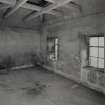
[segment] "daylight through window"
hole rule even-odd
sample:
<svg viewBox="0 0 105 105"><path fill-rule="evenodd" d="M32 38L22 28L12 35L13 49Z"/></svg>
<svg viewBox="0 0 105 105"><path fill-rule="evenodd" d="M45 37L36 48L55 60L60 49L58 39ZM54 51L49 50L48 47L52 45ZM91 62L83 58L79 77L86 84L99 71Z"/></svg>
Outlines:
<svg viewBox="0 0 105 105"><path fill-rule="evenodd" d="M89 37L89 66L95 67L98 68L104 68L104 36L99 36L101 37Z"/></svg>

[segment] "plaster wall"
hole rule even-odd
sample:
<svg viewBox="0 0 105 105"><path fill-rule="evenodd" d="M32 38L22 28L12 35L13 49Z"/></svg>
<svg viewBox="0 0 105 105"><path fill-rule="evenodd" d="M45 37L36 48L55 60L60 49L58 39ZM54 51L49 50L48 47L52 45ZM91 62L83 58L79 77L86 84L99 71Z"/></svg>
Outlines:
<svg viewBox="0 0 105 105"><path fill-rule="evenodd" d="M6 57L11 56L14 61L15 61L16 65L19 65L30 64L30 55L33 53L39 53L40 51L40 33L38 31L34 30L22 29L16 28L0 27L0 60L1 62L3 58Z"/></svg>
<svg viewBox="0 0 105 105"><path fill-rule="evenodd" d="M81 58L83 57L84 58L82 54L81 56L81 41L79 37L79 36L81 33L85 35L95 34L100 33L105 33L105 15L104 13L100 13L98 14L93 14L86 16L81 17L72 19L67 19L60 21L56 22L52 22L52 24L48 24L45 29L46 31L46 35L44 31L44 35L49 36L57 36L59 39L59 58L57 62L55 63L51 62L49 62L53 64L52 65L51 67L56 71L60 71L65 74L71 76L76 80L80 80L81 76L81 64L83 63ZM45 43L45 47L46 49L46 45Z"/></svg>

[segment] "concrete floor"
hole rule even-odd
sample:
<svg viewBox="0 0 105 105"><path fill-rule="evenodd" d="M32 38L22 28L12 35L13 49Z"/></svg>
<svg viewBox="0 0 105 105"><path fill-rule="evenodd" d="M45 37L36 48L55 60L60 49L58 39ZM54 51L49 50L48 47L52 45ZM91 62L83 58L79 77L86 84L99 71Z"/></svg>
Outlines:
<svg viewBox="0 0 105 105"><path fill-rule="evenodd" d="M0 75L0 105L105 105L105 95L102 94L87 88L77 84L77 83L74 82L66 79L62 77L57 75L40 69L40 70L32 68L31 69L21 70L16 71L12 71L7 75ZM34 91L29 94L28 91L34 88L36 81L40 81L40 85L41 84L45 86L43 90L39 93L38 94L34 93Z"/></svg>

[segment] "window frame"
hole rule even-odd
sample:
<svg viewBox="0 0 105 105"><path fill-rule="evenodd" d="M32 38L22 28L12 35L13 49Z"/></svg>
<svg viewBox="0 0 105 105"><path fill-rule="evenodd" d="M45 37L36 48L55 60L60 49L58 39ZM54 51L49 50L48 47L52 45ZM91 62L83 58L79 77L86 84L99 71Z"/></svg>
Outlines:
<svg viewBox="0 0 105 105"><path fill-rule="evenodd" d="M105 50L105 38L104 34L100 34L98 35L88 35L88 46L87 44L88 47L87 54L88 66L92 68L93 68L104 71L104 68L101 68L98 67L99 63L99 59L103 59L104 61L104 66L105 68L105 51L104 54L104 58L99 57L99 48L104 48L104 52ZM94 47L98 48L98 57L92 56L95 58L97 58L97 67L91 66L90 63L90 57L93 57L91 56L90 55L90 47ZM104 46L91 46L89 45L90 43L89 44L90 38L94 37L92 38L97 37L104 37ZM99 42L98 43L99 45Z"/></svg>
<svg viewBox="0 0 105 105"><path fill-rule="evenodd" d="M54 37L50 36L52 37L47 37L47 55L48 55L47 58L51 61L58 61L58 57L59 49L59 38L58 37ZM54 46L53 47L54 49L53 50L49 50L49 49L53 49L52 48L48 46L49 43L53 43ZM53 59L50 58L50 55L53 55Z"/></svg>

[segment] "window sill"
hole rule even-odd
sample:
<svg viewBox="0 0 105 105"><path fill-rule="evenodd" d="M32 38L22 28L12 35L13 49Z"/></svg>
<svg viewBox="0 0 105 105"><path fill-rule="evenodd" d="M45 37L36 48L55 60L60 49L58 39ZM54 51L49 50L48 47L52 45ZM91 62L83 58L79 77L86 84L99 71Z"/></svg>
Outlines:
<svg viewBox="0 0 105 105"><path fill-rule="evenodd" d="M86 67L82 67L85 69L97 71L103 73L105 73L104 69L101 69L89 66L84 66Z"/></svg>

